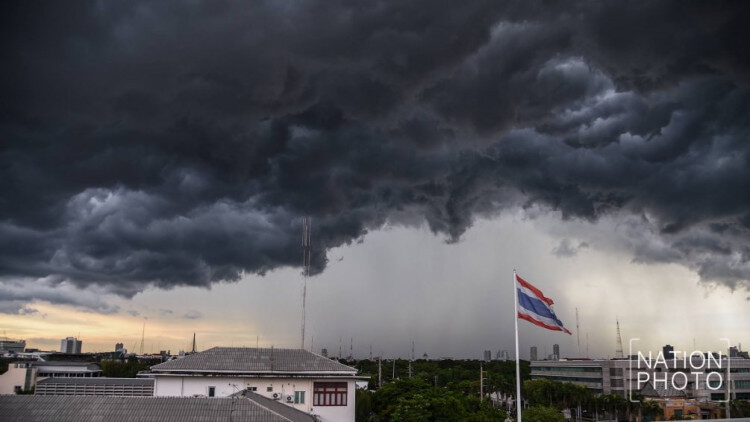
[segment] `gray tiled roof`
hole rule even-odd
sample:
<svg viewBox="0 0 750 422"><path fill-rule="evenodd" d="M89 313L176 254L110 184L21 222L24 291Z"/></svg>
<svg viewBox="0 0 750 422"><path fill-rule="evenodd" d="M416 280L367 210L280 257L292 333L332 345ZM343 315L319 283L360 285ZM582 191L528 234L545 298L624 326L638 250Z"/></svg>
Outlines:
<svg viewBox="0 0 750 422"><path fill-rule="evenodd" d="M154 384L154 380L149 378L119 378L97 377L57 377L53 378L47 378L37 381L36 385L53 384L61 384L106 385L136 385L151 386Z"/></svg>
<svg viewBox="0 0 750 422"><path fill-rule="evenodd" d="M663 383L659 383L660 385L656 387L649 382L641 389L640 394L645 397L659 397L663 398L670 397L686 397L686 394L684 390L679 390L675 388L665 387Z"/></svg>
<svg viewBox="0 0 750 422"><path fill-rule="evenodd" d="M255 402L245 398L207 398L78 396L62 396L6 395L0 397L0 414L5 422L35 421L40 422L99 422L103 421L142 422L195 422L218 421L251 422L308 422L312 420L309 415L291 408L292 412L287 415L281 415Z"/></svg>
<svg viewBox="0 0 750 422"><path fill-rule="evenodd" d="M254 402L283 416L291 419L295 417L295 415L302 412L290 406L248 390L244 390L237 396L242 396L249 400ZM304 414L310 422L314 422L316 420L310 415Z"/></svg>
<svg viewBox="0 0 750 422"><path fill-rule="evenodd" d="M344 375L356 375L356 369L308 351L299 349L243 348L218 347L153 366L150 371L157 373L164 372L222 372L255 373L333 373Z"/></svg>

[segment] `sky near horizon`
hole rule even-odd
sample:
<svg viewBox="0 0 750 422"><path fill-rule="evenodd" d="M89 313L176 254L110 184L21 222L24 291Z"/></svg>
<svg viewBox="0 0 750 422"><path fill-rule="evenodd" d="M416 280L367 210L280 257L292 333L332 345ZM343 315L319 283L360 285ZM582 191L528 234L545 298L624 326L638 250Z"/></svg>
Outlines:
<svg viewBox="0 0 750 422"><path fill-rule="evenodd" d="M111 351L117 341L137 352L145 322L145 351L189 349L194 332L200 349L222 345L300 347L301 310L301 219L312 217L312 275L308 280L306 348L348 356L351 342L356 356L408 357L413 340L417 356L479 358L484 350L513 352L513 268L554 300L557 314L574 335L568 336L519 322L521 357L527 358L532 345L544 356L557 342L566 356L614 357L615 321L619 320L625 354L630 338L639 338L640 350L657 350L669 342L679 350L724 350L723 338L750 346L750 59L745 44L748 14L744 3L710 4L660 1L559 4L483 1L437 7L431 2L263 2L219 1L30 3L10 4L1 16L0 125L0 326L9 338L26 338L29 348L58 349L62 337L79 336L85 351Z"/></svg>

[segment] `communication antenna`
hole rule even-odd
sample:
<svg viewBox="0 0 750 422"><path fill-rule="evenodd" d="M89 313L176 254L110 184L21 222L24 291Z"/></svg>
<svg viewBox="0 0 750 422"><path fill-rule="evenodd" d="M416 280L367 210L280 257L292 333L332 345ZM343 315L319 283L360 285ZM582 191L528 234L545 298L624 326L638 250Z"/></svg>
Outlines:
<svg viewBox="0 0 750 422"><path fill-rule="evenodd" d="M352 360L354 359L353 350L353 337L351 337L350 342L350 353L349 357L351 361Z"/></svg>
<svg viewBox="0 0 750 422"><path fill-rule="evenodd" d="M194 335L193 337L191 353L197 353L196 339L196 335L194 331Z"/></svg>
<svg viewBox="0 0 750 422"><path fill-rule="evenodd" d="M578 356L581 356L581 330L579 326L578 325L578 308L576 308L576 337L578 337Z"/></svg>
<svg viewBox="0 0 750 422"><path fill-rule="evenodd" d="M140 353L138 354L142 355L144 354L144 350L145 334L145 321L143 322L142 335L140 347Z"/></svg>
<svg viewBox="0 0 750 422"><path fill-rule="evenodd" d="M339 361L342 357L342 338L340 337L339 354L338 359L339 357Z"/></svg>
<svg viewBox="0 0 750 422"><path fill-rule="evenodd" d="M623 354L623 350L621 336L619 324L619 321L616 317L617 335L617 347L615 355L616 358L624 358Z"/></svg>
<svg viewBox="0 0 750 422"><path fill-rule="evenodd" d="M306 299L307 279L309 275L310 265L310 251L311 229L311 224L310 217L304 217L302 223L302 257L304 280L302 303L302 313L301 336L301 349L305 349L306 304Z"/></svg>

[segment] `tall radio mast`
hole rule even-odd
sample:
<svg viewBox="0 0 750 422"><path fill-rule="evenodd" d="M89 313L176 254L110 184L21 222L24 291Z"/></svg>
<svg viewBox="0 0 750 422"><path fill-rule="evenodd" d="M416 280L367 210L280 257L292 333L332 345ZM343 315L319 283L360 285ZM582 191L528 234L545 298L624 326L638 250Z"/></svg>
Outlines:
<svg viewBox="0 0 750 422"><path fill-rule="evenodd" d="M624 358L622 342L621 337L619 323L619 321L616 317L617 337L617 349L615 355L616 358Z"/></svg>
<svg viewBox="0 0 750 422"><path fill-rule="evenodd" d="M309 217L304 217L302 223L302 257L304 281L302 300L302 313L301 336L301 349L305 349L306 310L306 297L307 279L309 275L310 265L310 255L311 223Z"/></svg>

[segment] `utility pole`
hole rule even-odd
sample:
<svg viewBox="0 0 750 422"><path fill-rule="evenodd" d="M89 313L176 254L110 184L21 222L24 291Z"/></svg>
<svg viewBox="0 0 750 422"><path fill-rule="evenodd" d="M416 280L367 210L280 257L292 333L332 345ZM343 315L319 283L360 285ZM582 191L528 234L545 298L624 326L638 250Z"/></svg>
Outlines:
<svg viewBox="0 0 750 422"><path fill-rule="evenodd" d="M409 363L409 377L411 380L412 376L412 365L414 358L414 341L412 341L411 357Z"/></svg>
<svg viewBox="0 0 750 422"><path fill-rule="evenodd" d="M381 387L382 389L382 358L383 357L379 358L378 373L379 390Z"/></svg>
<svg viewBox="0 0 750 422"><path fill-rule="evenodd" d="M576 337L578 337L578 356L581 356L581 329L578 324L578 308L576 308Z"/></svg>
<svg viewBox="0 0 750 422"><path fill-rule="evenodd" d="M392 375L392 381L395 381L396 377L395 376L396 370L395 372L396 366L396 360L394 357L392 364L393 364Z"/></svg>
<svg viewBox="0 0 750 422"><path fill-rule="evenodd" d="M484 373L482 364L480 361L480 402L483 401L484 395Z"/></svg>

